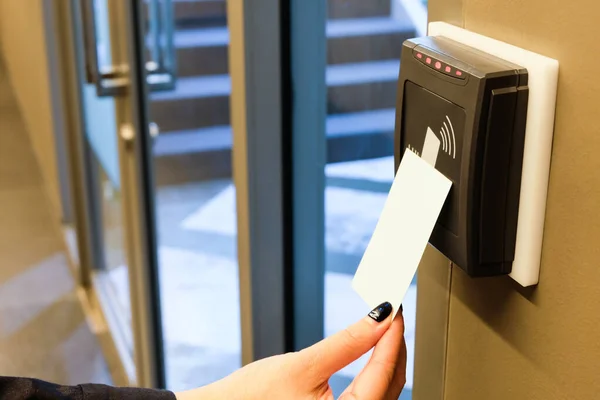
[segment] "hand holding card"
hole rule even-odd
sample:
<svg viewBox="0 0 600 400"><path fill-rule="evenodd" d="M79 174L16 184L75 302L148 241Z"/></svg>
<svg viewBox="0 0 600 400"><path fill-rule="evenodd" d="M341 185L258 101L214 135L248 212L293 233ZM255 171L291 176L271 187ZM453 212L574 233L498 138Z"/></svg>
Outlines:
<svg viewBox="0 0 600 400"><path fill-rule="evenodd" d="M357 270L352 283L353 288L367 303L372 308L385 301L392 303L394 317L412 280L451 186L451 181L429 164L408 149L403 157L377 225Z"/></svg>

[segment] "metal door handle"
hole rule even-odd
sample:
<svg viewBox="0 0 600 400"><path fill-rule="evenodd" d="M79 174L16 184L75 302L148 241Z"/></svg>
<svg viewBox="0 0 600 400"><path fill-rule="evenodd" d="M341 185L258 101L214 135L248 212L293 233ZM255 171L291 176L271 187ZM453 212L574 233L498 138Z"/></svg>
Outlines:
<svg viewBox="0 0 600 400"><path fill-rule="evenodd" d="M149 133L151 138L154 139L159 136L160 132L160 129L157 123L153 122L150 122L149 125Z"/></svg>
<svg viewBox="0 0 600 400"><path fill-rule="evenodd" d="M151 147L154 148L156 141L160 133L160 129L158 125L154 122L150 122L149 125L149 132Z"/></svg>
<svg viewBox="0 0 600 400"><path fill-rule="evenodd" d="M173 6L172 0L148 0L148 15L150 31L149 39L151 60L146 63L147 77L147 82L151 91L156 91L173 90L175 87L176 75L176 50L174 44L174 29Z"/></svg>
<svg viewBox="0 0 600 400"><path fill-rule="evenodd" d="M97 44L97 29L95 17L94 0L80 0L81 10L81 17L84 37L85 57L85 69L87 82L95 84L98 96L117 96L125 93L128 85L127 71L125 67L112 65L108 66L100 66Z"/></svg>
<svg viewBox="0 0 600 400"><path fill-rule="evenodd" d="M153 22L151 35L152 39L151 52L153 60L146 63L146 80L151 91L170 90L175 89L176 66L176 54L174 44L172 0L150 0L149 4L150 18L156 18ZM84 37L85 57L85 73L87 82L95 85L98 97L111 96L125 95L129 82L127 66L109 65L101 66L99 61L97 37L97 30L94 6L94 0L80 0L80 11Z"/></svg>

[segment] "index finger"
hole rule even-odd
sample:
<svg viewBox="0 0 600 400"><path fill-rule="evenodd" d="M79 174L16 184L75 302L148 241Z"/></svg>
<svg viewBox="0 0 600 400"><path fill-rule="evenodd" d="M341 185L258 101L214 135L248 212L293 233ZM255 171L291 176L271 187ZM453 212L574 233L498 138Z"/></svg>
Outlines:
<svg viewBox="0 0 600 400"><path fill-rule="evenodd" d="M404 341L404 321L401 313L399 313L394 320L392 325L376 345L373 354L365 367L341 396L339 400L348 399L374 400L376 399L397 398L404 385L406 364L405 355L406 353Z"/></svg>
<svg viewBox="0 0 600 400"><path fill-rule="evenodd" d="M380 340L391 324L391 318L387 317L392 313L391 303L386 302L377 307L366 317L343 330L303 350L299 354L307 365L313 366L312 371L318 380L326 380L335 373L357 359L371 349ZM378 312L384 310L380 320Z"/></svg>

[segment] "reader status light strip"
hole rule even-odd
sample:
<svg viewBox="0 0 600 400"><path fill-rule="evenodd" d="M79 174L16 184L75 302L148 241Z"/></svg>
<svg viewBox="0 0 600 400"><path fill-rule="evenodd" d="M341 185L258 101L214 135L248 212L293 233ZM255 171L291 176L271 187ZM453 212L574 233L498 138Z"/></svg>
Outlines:
<svg viewBox="0 0 600 400"><path fill-rule="evenodd" d="M431 66L447 75L459 78L464 80L464 75L463 71L455 68L450 65L446 64L427 56L420 52L416 52L415 57L420 61L431 67Z"/></svg>

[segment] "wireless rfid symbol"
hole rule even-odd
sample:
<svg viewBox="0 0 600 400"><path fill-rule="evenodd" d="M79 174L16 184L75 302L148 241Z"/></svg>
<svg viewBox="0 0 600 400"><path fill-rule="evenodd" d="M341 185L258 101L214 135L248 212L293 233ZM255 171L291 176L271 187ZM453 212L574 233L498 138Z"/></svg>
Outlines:
<svg viewBox="0 0 600 400"><path fill-rule="evenodd" d="M440 134L442 138L442 150L454 159L456 158L456 140L454 130L451 121L447 115L446 116L447 124L444 120L440 130Z"/></svg>

